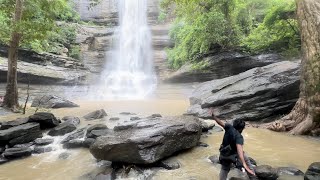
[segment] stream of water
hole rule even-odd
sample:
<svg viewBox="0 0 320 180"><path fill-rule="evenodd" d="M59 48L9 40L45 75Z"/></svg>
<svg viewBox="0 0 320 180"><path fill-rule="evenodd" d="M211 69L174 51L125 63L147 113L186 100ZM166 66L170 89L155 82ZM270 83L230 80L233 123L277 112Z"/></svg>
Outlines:
<svg viewBox="0 0 320 180"><path fill-rule="evenodd" d="M293 136L282 133L277 133L262 129L249 128L244 130L245 146L245 151L251 156L260 164L268 164L275 167L284 166L293 166L305 171L312 162L319 161L320 153L320 140L307 137ZM77 108L69 108L50 110L58 117L72 115L80 117L88 113L98 109L104 108L108 114L108 118L112 117L129 118L118 114L121 112L132 112L138 114L134 116L144 117L154 113L159 113L163 115L180 115L185 112L189 104L187 97L193 88L191 84L183 85L161 85L156 92L153 98L142 100L132 100L94 101L79 99L82 95L74 95L77 99L71 98L81 107ZM98 171L101 169L87 149L82 149L68 150L71 154L69 158L64 160L58 158L59 154L65 150L59 148L59 151L50 152L7 163L0 166L0 180L5 179L14 180L37 179L79 179L79 177L93 171ZM161 170L156 172L152 179L159 180L193 179L202 180L208 180L217 179L219 168L208 161L208 157L212 155L218 154L218 148L222 140L223 132L218 133L213 133L206 138L200 140L210 146L206 148L202 147L198 147L171 158L181 163L181 168L173 171ZM59 94L62 88L50 86L49 87L41 86L33 89L51 89L50 93ZM0 121L11 120L24 115L15 114L0 116ZM45 93L42 91L33 91L30 94ZM33 113L35 110L29 109L28 115ZM24 88L20 88L21 95L25 92ZM89 123L82 120L81 125ZM99 121L96 123L102 123L107 121ZM134 177L130 179L138 179Z"/></svg>

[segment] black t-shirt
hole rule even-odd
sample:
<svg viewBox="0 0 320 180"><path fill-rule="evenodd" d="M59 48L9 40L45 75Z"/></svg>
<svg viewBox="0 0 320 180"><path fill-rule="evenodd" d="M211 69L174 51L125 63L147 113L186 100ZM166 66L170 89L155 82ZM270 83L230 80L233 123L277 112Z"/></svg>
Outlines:
<svg viewBox="0 0 320 180"><path fill-rule="evenodd" d="M222 146L225 147L229 145L231 146L231 154L237 154L237 150L236 145L237 144L243 145L244 144L244 140L242 135L230 124L226 123L224 128L225 130L225 132L222 143Z"/></svg>

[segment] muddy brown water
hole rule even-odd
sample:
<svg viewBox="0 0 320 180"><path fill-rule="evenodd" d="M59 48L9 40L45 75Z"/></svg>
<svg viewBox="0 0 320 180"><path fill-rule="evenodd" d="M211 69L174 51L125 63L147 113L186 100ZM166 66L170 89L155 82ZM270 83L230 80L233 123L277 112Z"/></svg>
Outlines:
<svg viewBox="0 0 320 180"><path fill-rule="evenodd" d="M244 150L260 164L267 164L275 167L288 166L296 167L305 172L308 166L313 162L320 160L320 140L308 137L292 136L287 134L268 131L263 129L247 128L243 133L245 140ZM20 160L13 161L0 166L0 180L24 180L28 179L39 180L46 179L50 180L57 179L79 179L79 177L90 172L101 169L87 149L82 149L68 150L70 157L64 160L58 158L60 153L67 151L59 148L55 151L33 156ZM57 117L62 117L68 115L72 115L80 117L94 110L104 108L108 114L108 118L112 117L129 118L119 115L120 112L132 112L141 117L156 113L169 116L176 115L180 115L185 112L189 104L187 97L191 90L181 86L167 87L160 88L155 97L146 100L124 101L104 101L74 100L81 106L78 108L70 108L51 110ZM197 147L182 153L177 156L170 158L176 161L179 161L181 165L180 169L170 171L162 170L156 172L152 179L159 180L195 179L204 180L218 179L219 167L212 165L208 159L209 156L218 154L218 148L221 142L223 136L223 132L209 134L206 138L202 137L201 142L207 143L210 147ZM11 115L0 116L0 121L10 120L24 116L17 114ZM35 110L31 108L27 113L32 114ZM87 124L88 122L81 121L82 124ZM130 179L140 179L134 176ZM105 122L97 120L98 123Z"/></svg>

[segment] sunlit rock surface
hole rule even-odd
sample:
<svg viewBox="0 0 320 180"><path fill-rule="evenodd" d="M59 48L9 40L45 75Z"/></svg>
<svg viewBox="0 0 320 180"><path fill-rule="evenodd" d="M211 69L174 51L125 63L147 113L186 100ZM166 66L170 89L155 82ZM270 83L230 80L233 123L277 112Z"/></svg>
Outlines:
<svg viewBox="0 0 320 180"><path fill-rule="evenodd" d="M252 69L238 75L216 80L206 82L199 85L194 91L190 99L190 103L191 105L188 110L188 113L196 114L197 116L207 118L211 116L208 112L208 109L201 109L203 108L214 107L216 115L224 119L232 120L241 119L251 121L259 121L263 120L268 121L280 115L285 114L291 110L299 96L299 91L300 63L284 61L266 66Z"/></svg>

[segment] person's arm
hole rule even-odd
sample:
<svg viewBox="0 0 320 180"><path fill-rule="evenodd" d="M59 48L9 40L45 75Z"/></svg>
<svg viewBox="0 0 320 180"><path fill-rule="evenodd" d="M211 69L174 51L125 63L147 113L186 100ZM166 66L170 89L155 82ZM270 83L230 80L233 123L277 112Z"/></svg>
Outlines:
<svg viewBox="0 0 320 180"><path fill-rule="evenodd" d="M221 120L215 116L214 111L211 107L210 110L211 111L209 111L212 116L213 119L223 128L225 128L225 123Z"/></svg>
<svg viewBox="0 0 320 180"><path fill-rule="evenodd" d="M237 150L238 155L243 166L245 168L247 172L253 175L255 175L255 173L249 168L244 159L243 146L240 144L236 144Z"/></svg>

